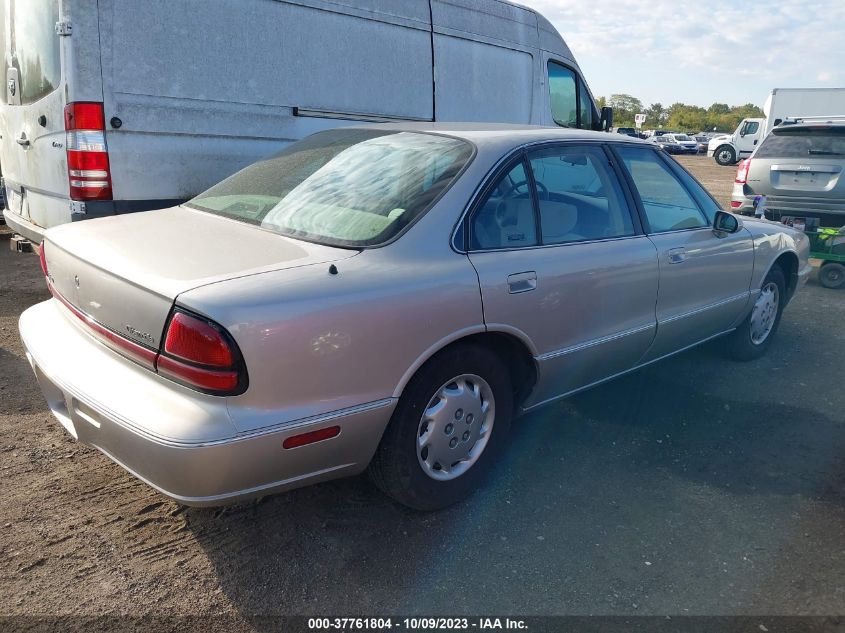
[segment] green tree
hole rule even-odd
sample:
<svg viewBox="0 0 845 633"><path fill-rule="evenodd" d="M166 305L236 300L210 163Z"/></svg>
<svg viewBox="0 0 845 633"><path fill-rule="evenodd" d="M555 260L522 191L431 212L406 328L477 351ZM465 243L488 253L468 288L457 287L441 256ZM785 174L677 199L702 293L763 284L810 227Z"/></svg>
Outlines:
<svg viewBox="0 0 845 633"><path fill-rule="evenodd" d="M661 103L653 103L646 108L644 112L646 115L645 127L650 128L658 128L665 123L667 116L666 110Z"/></svg>
<svg viewBox="0 0 845 633"><path fill-rule="evenodd" d="M727 104L719 103L713 103L707 110L708 115L713 117L717 117L721 115L726 114L730 112L730 108Z"/></svg>
<svg viewBox="0 0 845 633"><path fill-rule="evenodd" d="M625 94L612 94L606 103L614 109L614 125L628 127L634 125L634 115L643 112L643 104L638 98Z"/></svg>
<svg viewBox="0 0 845 633"><path fill-rule="evenodd" d="M614 108L614 125L624 127L634 126L634 114L646 113L645 128L661 128L684 131L709 131L732 132L743 118L760 118L764 116L762 110L754 104L747 104L736 106L715 102L707 108L676 102L666 109L659 103L654 103L644 108L642 101L632 95L622 94L612 94L609 98L601 97L597 98L597 105L601 107L608 105Z"/></svg>

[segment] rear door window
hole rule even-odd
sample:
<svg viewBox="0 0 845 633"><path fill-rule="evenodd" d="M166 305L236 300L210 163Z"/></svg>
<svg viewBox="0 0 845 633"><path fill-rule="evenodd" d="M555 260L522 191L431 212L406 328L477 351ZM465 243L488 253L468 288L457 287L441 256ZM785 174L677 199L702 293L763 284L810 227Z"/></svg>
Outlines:
<svg viewBox="0 0 845 633"><path fill-rule="evenodd" d="M529 161L535 183L540 215L542 240L543 244L555 244L629 236L634 234L634 227L624 197L614 174L610 171L607 157L599 146L567 146L540 150L529 155Z"/></svg>
<svg viewBox="0 0 845 633"><path fill-rule="evenodd" d="M471 238L470 245L472 250L497 249L509 249L537 245L537 235L535 209L531 193L531 184L522 161L503 174L489 192L484 201L474 215L470 229Z"/></svg>
<svg viewBox="0 0 845 633"><path fill-rule="evenodd" d="M61 76L59 37L55 33L55 25L59 18L58 0L6 0L4 25L8 22L9 27L4 50L8 52L6 56L6 68L11 66L17 70L21 105L30 104L49 94L58 87Z"/></svg>
<svg viewBox="0 0 845 633"><path fill-rule="evenodd" d="M810 158L839 157L845 156L845 127L822 127L815 129L801 128L797 127L791 128L787 127L775 130L765 138L756 153L755 158L797 158L806 159Z"/></svg>

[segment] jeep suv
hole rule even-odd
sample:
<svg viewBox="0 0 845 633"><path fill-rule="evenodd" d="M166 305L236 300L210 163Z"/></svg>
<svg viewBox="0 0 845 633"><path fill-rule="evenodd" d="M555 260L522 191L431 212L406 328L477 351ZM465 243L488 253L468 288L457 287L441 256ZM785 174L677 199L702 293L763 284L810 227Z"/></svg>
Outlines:
<svg viewBox="0 0 845 633"><path fill-rule="evenodd" d="M765 216L770 219L779 220L784 216L819 218L821 226L845 226L845 116L788 121L773 129L757 148L750 158L743 161L738 168L732 195L732 211L747 215L754 215L754 200L756 196L765 195Z"/></svg>

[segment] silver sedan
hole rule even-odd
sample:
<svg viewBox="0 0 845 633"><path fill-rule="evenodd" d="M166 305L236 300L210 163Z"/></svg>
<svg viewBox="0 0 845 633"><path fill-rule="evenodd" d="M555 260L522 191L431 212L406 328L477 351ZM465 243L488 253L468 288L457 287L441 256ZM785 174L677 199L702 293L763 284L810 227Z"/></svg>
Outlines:
<svg viewBox="0 0 845 633"><path fill-rule="evenodd" d="M167 496L188 505L211 505L288 489L368 470L376 484L397 500L418 509L436 509L458 501L476 488L505 446L513 417L719 336L737 359L757 359L771 344L784 307L809 274L807 238L787 227L726 214L696 180L653 144L620 135L530 127L411 124L338 129L319 133L239 172L188 203L166 210L93 220L50 229L41 248L42 264L53 299L26 310L19 325L30 361L52 412L71 436L94 447Z"/></svg>

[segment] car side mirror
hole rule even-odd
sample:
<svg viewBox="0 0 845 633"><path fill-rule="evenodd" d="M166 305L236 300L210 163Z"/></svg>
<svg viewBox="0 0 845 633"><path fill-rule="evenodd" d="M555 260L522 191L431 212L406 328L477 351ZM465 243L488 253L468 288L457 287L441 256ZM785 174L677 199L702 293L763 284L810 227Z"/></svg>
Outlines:
<svg viewBox="0 0 845 633"><path fill-rule="evenodd" d="M714 217L713 230L718 233L725 233L732 234L738 232L741 227L741 222L736 216L730 213L719 210Z"/></svg>
<svg viewBox="0 0 845 633"><path fill-rule="evenodd" d="M744 137L746 134L746 126L743 126L740 131L740 137Z"/></svg>
<svg viewBox="0 0 845 633"><path fill-rule="evenodd" d="M610 132L613 125L613 107L606 106L601 108L601 114L600 118L601 124L601 129L606 132Z"/></svg>

